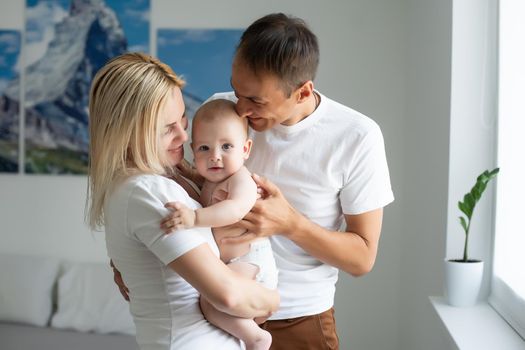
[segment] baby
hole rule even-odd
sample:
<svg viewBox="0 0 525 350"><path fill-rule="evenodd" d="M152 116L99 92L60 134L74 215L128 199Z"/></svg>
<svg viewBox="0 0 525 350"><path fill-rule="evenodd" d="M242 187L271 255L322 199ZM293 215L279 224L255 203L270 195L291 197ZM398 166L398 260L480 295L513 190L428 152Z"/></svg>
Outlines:
<svg viewBox="0 0 525 350"><path fill-rule="evenodd" d="M235 104L231 101L218 99L206 103L196 112L192 126L192 146L196 171L205 178L200 196L200 202L203 207L195 210L188 208L180 203L167 203L166 207L174 209L172 214L164 219L161 225L166 232L198 226L203 227L212 227L214 236L219 248L221 258L231 269L240 273L244 276L255 279L267 288L277 289L277 271L269 238L258 238L250 242L242 243L222 243L223 238L242 234L244 231L221 228L238 222L251 210L257 198L257 187L243 162L249 157L252 141L248 137L248 124L246 119L239 117L235 110ZM260 328L253 320L234 317L210 307L202 307L204 315L211 323L244 341L247 350L259 350L268 349L271 344L271 334ZM207 303L202 297L200 303Z"/></svg>

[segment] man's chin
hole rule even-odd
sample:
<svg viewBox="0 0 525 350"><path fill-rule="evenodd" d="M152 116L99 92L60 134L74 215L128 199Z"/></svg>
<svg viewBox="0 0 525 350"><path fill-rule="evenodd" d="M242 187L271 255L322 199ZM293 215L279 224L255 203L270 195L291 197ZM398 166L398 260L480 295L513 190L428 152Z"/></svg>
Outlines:
<svg viewBox="0 0 525 350"><path fill-rule="evenodd" d="M255 120L249 120L249 124L250 128L254 130L259 132L267 130L271 127L268 122L265 121L261 119L257 119Z"/></svg>

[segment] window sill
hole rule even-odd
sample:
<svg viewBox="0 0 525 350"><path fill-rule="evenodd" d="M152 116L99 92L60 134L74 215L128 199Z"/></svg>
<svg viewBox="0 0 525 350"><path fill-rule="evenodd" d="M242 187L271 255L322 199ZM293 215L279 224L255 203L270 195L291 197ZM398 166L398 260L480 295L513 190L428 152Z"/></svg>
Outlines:
<svg viewBox="0 0 525 350"><path fill-rule="evenodd" d="M462 350L477 349L503 349L516 350L525 349L525 340L520 337L501 317L488 303L484 302L472 307L467 307L461 308L448 305L444 297L430 296L430 301L458 348Z"/></svg>

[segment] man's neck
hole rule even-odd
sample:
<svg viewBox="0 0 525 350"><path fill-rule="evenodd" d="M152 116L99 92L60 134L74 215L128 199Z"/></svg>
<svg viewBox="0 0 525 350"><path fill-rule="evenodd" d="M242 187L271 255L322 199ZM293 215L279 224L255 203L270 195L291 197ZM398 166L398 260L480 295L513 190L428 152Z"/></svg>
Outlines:
<svg viewBox="0 0 525 350"><path fill-rule="evenodd" d="M319 105L320 101L320 97L314 90L305 103L299 104L297 110L296 117L292 117L282 124L288 126L295 125L309 116L316 110Z"/></svg>

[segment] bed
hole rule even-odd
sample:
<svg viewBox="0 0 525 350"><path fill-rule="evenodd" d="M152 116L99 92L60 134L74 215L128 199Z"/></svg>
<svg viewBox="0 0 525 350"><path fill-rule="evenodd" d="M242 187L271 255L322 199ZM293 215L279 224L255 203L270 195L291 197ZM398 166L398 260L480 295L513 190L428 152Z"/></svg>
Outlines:
<svg viewBox="0 0 525 350"><path fill-rule="evenodd" d="M138 346L135 339L135 328L129 310L129 305L122 297L113 281L112 271L107 263L95 262L73 262L47 256L27 256L12 254L0 254L0 350L81 350L86 349L137 350Z"/></svg>

